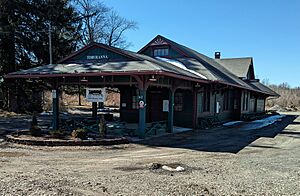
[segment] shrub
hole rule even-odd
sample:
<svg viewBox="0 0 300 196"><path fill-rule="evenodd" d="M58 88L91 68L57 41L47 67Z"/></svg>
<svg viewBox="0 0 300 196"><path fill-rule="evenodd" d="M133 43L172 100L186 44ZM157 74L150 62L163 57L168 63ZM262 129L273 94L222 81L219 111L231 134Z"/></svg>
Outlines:
<svg viewBox="0 0 300 196"><path fill-rule="evenodd" d="M30 129L30 134L33 136L40 136L41 134L41 128L39 128L38 123L35 112L32 117L32 119L30 127L29 131Z"/></svg>
<svg viewBox="0 0 300 196"><path fill-rule="evenodd" d="M40 128L37 126L31 126L30 129L30 134L33 136L41 136L41 128Z"/></svg>
<svg viewBox="0 0 300 196"><path fill-rule="evenodd" d="M53 137L55 137L59 138L64 136L65 134L63 130L51 130L50 132L49 130L49 134Z"/></svg>
<svg viewBox="0 0 300 196"><path fill-rule="evenodd" d="M72 137L75 138L85 139L87 135L87 131L83 129L75 129L77 130L73 130L72 133Z"/></svg>

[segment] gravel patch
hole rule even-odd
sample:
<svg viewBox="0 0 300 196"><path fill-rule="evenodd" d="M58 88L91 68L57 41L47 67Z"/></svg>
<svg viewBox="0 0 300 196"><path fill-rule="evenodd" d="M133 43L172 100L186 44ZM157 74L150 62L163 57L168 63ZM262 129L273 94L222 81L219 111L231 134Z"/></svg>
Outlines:
<svg viewBox="0 0 300 196"><path fill-rule="evenodd" d="M251 140L245 145L241 145L234 140L230 143L230 137L237 137L229 134L225 134L225 130L214 133L207 131L206 142L211 138L215 137L215 141L209 144L215 148L204 148L203 138L200 132L188 132L181 135L186 140L178 140L178 136L167 136L170 138L164 138L165 142L174 145L160 145L128 144L105 147L98 146L94 147L40 147L11 144L0 140L0 195L273 195L299 195L300 172L299 168L300 162L300 117L286 125L277 124L271 129L278 129L275 136L258 136L258 132L249 132ZM150 168L152 163L158 163L162 165L179 165L186 169L182 172L163 171L160 167ZM223 150L227 146L237 146L241 149L237 151ZM229 129L226 131L237 134L234 130ZM260 134L269 129L260 129ZM242 140L247 136L243 135L239 139Z"/></svg>

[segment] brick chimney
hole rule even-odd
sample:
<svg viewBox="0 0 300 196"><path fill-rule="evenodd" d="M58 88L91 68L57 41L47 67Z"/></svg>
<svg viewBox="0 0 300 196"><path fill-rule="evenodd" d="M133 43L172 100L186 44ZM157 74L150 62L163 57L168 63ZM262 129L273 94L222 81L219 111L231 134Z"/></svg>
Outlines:
<svg viewBox="0 0 300 196"><path fill-rule="evenodd" d="M215 52L215 59L220 59L221 55L221 52Z"/></svg>

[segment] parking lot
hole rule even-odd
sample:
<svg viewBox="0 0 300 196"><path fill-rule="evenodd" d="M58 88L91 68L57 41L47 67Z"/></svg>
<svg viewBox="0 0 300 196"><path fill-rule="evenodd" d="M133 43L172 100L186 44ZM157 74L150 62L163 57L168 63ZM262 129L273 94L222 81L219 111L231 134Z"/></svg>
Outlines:
<svg viewBox="0 0 300 196"><path fill-rule="evenodd" d="M238 127L228 128L221 127L213 129L192 131L150 139L137 143L123 145L102 147L42 147L26 146L8 143L3 140L3 134L11 124L0 123L2 138L0 144L0 195L202 195L299 195L300 191L299 185L300 179L300 117L295 114L285 116L282 121L261 129L256 130L240 131ZM168 164L177 163L186 169L182 172L171 172L150 168L152 163ZM10 123L19 122L21 117L10 117Z"/></svg>

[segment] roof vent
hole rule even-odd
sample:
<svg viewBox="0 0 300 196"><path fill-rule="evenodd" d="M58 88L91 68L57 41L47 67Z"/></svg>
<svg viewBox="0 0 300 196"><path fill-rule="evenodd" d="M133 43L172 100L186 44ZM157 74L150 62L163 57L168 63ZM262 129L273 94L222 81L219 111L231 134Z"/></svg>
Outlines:
<svg viewBox="0 0 300 196"><path fill-rule="evenodd" d="M221 55L221 52L215 52L215 59L220 59Z"/></svg>

